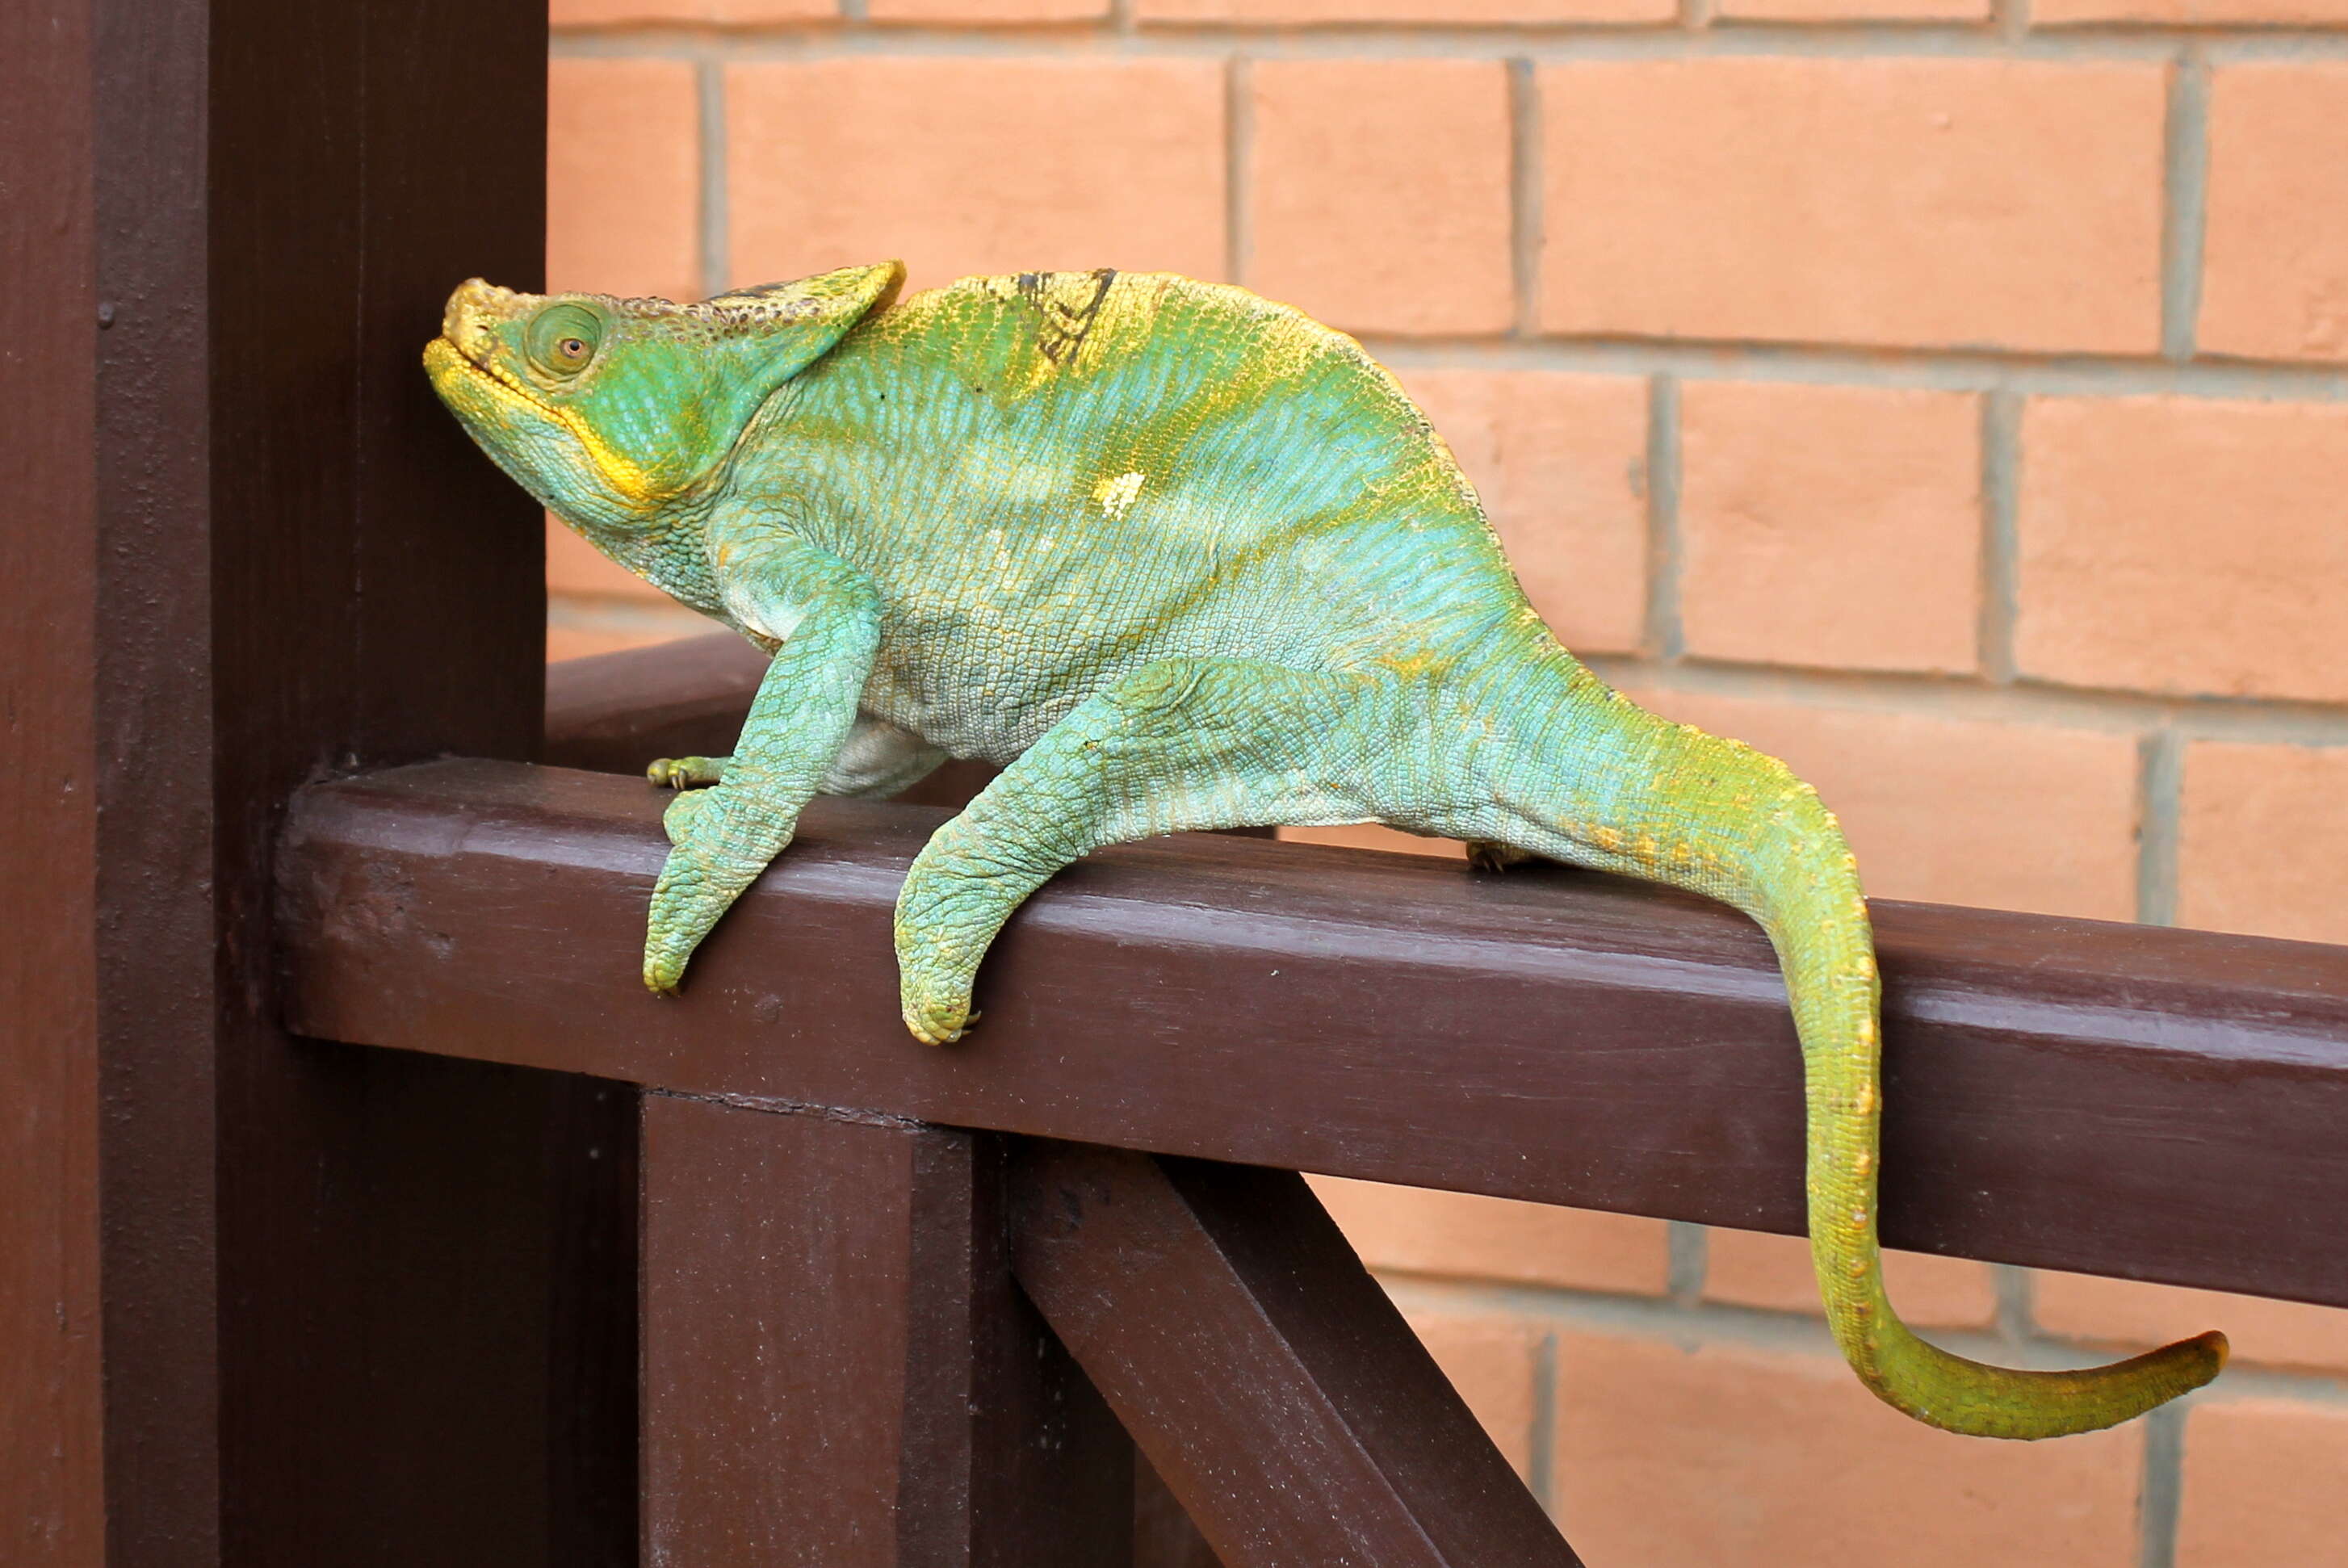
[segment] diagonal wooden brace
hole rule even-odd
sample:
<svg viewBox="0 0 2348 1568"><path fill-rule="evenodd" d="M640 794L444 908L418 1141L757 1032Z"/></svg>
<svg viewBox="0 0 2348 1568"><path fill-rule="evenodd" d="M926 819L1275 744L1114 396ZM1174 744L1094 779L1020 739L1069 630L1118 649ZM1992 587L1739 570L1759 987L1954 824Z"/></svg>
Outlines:
<svg viewBox="0 0 2348 1568"><path fill-rule="evenodd" d="M1572 1568L1577 1560L1296 1173L1030 1139L1014 1149L1010 1171L1014 1269L1023 1286L1229 1568Z"/></svg>

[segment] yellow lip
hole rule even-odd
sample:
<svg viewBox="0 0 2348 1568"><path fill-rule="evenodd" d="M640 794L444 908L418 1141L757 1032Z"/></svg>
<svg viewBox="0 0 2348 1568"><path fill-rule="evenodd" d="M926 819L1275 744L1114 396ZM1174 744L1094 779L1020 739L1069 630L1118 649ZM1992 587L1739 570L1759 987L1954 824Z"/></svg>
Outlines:
<svg viewBox="0 0 2348 1568"><path fill-rule="evenodd" d="M437 388L444 388L451 379L466 379L550 422L560 425L578 440L605 481L624 498L640 503L651 501L655 494L650 478L637 464L610 448L576 410L548 404L501 367L475 361L445 335L426 346L424 366Z"/></svg>

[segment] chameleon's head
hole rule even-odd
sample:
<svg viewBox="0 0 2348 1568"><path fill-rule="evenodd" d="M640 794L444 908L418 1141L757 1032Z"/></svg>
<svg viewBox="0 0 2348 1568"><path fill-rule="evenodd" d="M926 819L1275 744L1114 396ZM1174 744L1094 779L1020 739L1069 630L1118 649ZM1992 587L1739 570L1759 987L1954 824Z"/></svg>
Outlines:
<svg viewBox="0 0 2348 1568"><path fill-rule="evenodd" d="M732 293L694 304L588 294L531 295L470 280L456 290L446 308L442 334L425 349L424 366L441 398L498 464L550 508L572 519L616 526L657 516L718 473L757 410L781 386L830 348L860 317L890 302L902 280L902 267L892 261Z"/></svg>

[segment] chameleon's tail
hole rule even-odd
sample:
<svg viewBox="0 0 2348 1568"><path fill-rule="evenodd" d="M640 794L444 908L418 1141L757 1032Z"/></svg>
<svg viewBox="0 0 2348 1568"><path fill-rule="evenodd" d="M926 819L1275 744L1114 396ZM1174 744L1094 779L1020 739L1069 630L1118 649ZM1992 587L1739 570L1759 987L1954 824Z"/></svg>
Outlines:
<svg viewBox="0 0 2348 1568"><path fill-rule="evenodd" d="M1783 764L1747 747L1651 716L1572 665L1566 701L1540 738L1542 781L1503 778L1502 806L1530 830L1498 835L1520 849L1678 885L1729 903L1754 916L1771 937L1784 971L1804 1057L1807 1120L1806 1188L1815 1268L1832 1334L1862 1381L1888 1403L1929 1424L1959 1433L2031 1439L2088 1431L2120 1423L2212 1379L2227 1359L2225 1336L2210 1332L2111 1366L2075 1371L2012 1371L1963 1359L1920 1340L1895 1315L1883 1291L1877 1233L1879 1109L1879 984L1869 919L1851 856L1833 814ZM1556 772L1560 750L1575 759L1560 800Z"/></svg>

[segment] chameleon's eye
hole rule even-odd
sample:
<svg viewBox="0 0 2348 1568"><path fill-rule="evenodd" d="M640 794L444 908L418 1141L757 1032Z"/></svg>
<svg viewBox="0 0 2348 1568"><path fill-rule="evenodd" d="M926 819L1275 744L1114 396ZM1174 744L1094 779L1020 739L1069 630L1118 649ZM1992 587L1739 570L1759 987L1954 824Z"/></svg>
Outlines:
<svg viewBox="0 0 2348 1568"><path fill-rule="evenodd" d="M575 304L564 303L549 306L531 322L526 339L530 356L540 369L553 376L567 377L580 373L592 359L600 342L602 323L592 311Z"/></svg>

